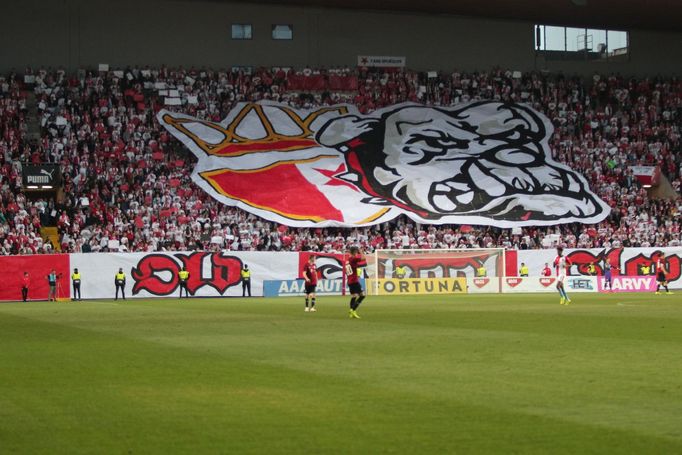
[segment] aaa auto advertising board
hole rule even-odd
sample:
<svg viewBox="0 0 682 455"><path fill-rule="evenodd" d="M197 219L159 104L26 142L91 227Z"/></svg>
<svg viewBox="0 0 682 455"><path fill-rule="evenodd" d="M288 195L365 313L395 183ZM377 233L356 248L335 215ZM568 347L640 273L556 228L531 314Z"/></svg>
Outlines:
<svg viewBox="0 0 682 455"><path fill-rule="evenodd" d="M302 279L298 280L265 280L263 284L263 297L300 296L305 295L305 281ZM345 295L343 281L344 280L338 279L323 280L318 281L315 292L318 295ZM360 278L361 287L366 290L365 280Z"/></svg>

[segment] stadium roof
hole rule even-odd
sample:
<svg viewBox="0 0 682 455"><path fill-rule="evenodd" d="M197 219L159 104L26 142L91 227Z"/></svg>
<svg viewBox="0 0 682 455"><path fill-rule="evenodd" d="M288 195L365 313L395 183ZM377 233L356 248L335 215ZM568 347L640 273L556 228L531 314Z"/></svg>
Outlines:
<svg viewBox="0 0 682 455"><path fill-rule="evenodd" d="M369 10L413 12L435 14L448 14L524 20L550 25L560 25L625 30L634 28L682 31L682 0L450 0L429 0L425 1L405 0L266 0L267 3L277 4ZM249 0L256 3L263 3L263 1Z"/></svg>

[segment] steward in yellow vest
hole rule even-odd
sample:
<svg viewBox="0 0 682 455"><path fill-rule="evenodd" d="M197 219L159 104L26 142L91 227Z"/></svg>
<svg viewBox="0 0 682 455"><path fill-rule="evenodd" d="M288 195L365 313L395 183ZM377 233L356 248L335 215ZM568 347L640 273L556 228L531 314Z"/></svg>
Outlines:
<svg viewBox="0 0 682 455"><path fill-rule="evenodd" d="M187 272L184 266L183 266L179 272L178 274L180 283L180 298L182 298L183 288L185 291L186 298L188 298L189 297L187 284L188 283L188 279L190 275L188 271Z"/></svg>
<svg viewBox="0 0 682 455"><path fill-rule="evenodd" d="M592 263L588 265L587 270L589 275L591 276L595 276L596 274L596 268L594 263Z"/></svg>
<svg viewBox="0 0 682 455"><path fill-rule="evenodd" d="M73 295L72 300L81 300L81 293L80 289L81 281L81 275L76 267L74 270L71 276L73 289Z"/></svg>
<svg viewBox="0 0 682 455"><path fill-rule="evenodd" d="M522 277L528 277L529 275L529 270L525 263L521 263L521 266L519 271L519 275Z"/></svg>
<svg viewBox="0 0 682 455"><path fill-rule="evenodd" d="M243 290L243 297L245 297L248 290L248 296L251 297L251 284L250 280L251 276L251 272L248 267L249 266L245 264L242 270L241 271L241 278Z"/></svg>
<svg viewBox="0 0 682 455"><path fill-rule="evenodd" d="M118 295L119 289L121 290L121 294L123 299L125 300L125 292L126 276L121 267L119 270L117 274L116 272L115 279L115 285L116 289L115 300L118 300Z"/></svg>

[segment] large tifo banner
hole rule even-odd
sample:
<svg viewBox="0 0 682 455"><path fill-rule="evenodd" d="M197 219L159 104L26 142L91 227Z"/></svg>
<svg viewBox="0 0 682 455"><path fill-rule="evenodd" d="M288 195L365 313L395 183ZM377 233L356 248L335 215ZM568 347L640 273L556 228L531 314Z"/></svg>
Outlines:
<svg viewBox="0 0 682 455"><path fill-rule="evenodd" d="M352 105L341 105L305 110L270 102L238 103L222 122L213 122L163 110L158 113L157 120L199 158L191 176L195 183L217 200L284 225L306 227L375 225L405 215L418 222L434 224L470 224L503 227L546 225L574 222L597 223L608 215L610 208L590 190L585 179L570 168L553 160L548 144L553 128L548 118L526 105L480 101L447 108L405 103L380 109L370 114L362 114Z"/></svg>

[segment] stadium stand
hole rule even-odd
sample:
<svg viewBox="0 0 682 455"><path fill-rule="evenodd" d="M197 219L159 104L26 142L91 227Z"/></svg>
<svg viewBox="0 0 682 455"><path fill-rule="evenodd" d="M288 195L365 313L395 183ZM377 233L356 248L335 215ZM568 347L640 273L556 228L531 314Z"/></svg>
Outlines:
<svg viewBox="0 0 682 455"><path fill-rule="evenodd" d="M517 74L503 68L480 73L440 72L435 76L423 72L357 69L259 69L251 73L162 67L158 68L128 68L119 72L84 70L71 74L61 70L25 70L36 79L29 85L16 72L0 77L0 152L1 166L0 253L5 254L53 253L55 247L41 235L41 228L57 226L60 241L56 249L65 252L109 252L109 240L119 240L118 251L231 250L309 250L335 252L355 243L371 251L375 248L433 248L498 247L529 249L553 246L543 241L557 234L568 247L679 246L682 168L680 121L682 117L682 83L676 78L629 79L618 75L595 75L592 79L537 72ZM550 144L555 158L583 174L596 192L613 208L611 215L599 225L576 224L514 230L479 226L419 225L404 217L375 227L351 229L290 229L214 201L190 181L193 157L155 121L155 113L163 107L219 122L238 101L273 100L304 108L341 103L355 104L363 113L404 101L446 106L479 99L525 102L549 116L556 129ZM56 199L28 197L21 189L21 163L60 163L65 186ZM627 168L633 165L658 165L678 198L651 196ZM153 86L161 82L185 86L182 105L168 107ZM37 120L41 129L38 141L27 138L29 121ZM35 96L35 112L27 108L28 95Z"/></svg>

